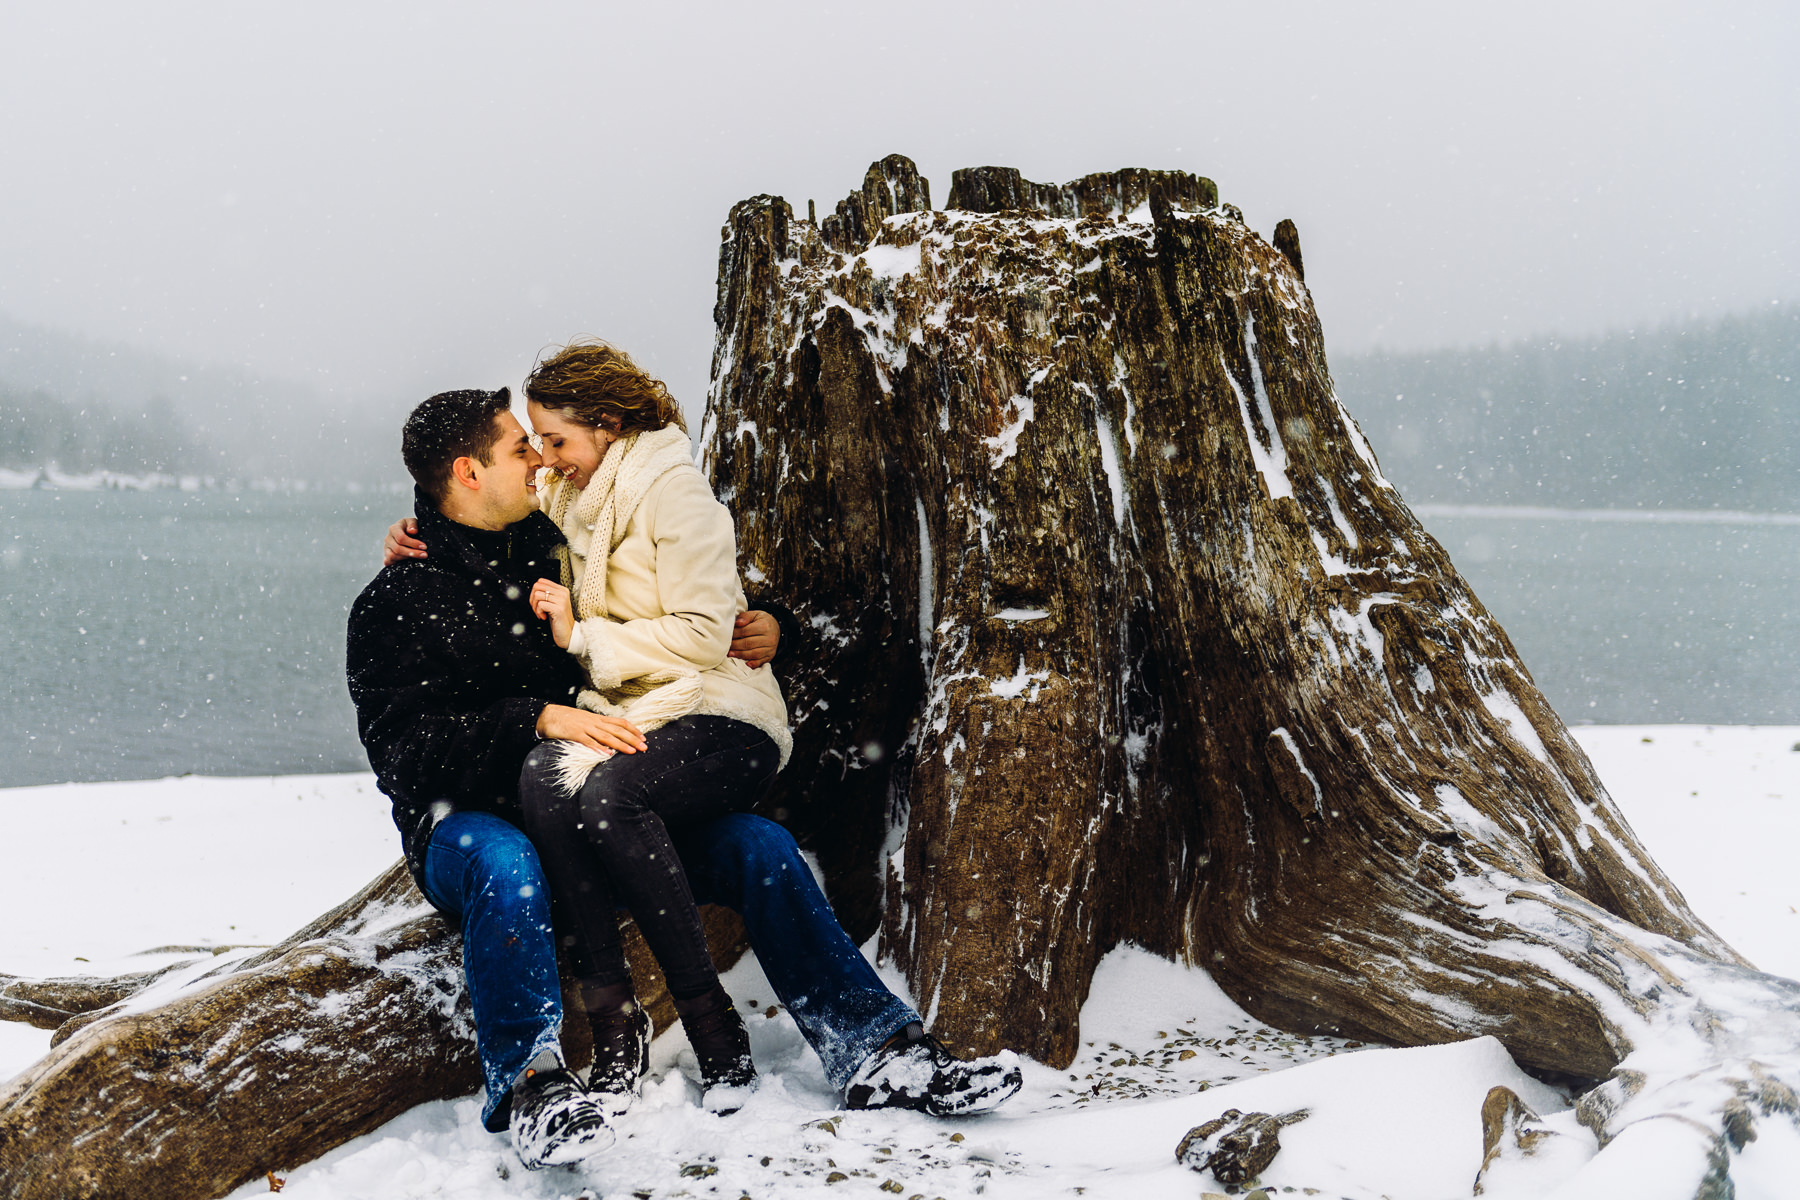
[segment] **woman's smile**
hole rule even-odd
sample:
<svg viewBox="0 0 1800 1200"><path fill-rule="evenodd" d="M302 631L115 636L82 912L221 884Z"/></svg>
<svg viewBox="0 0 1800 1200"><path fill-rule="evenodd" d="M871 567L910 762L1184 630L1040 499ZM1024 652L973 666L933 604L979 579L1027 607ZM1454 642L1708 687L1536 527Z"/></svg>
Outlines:
<svg viewBox="0 0 1800 1200"><path fill-rule="evenodd" d="M546 466L580 489L587 486L618 434L606 429L582 425L561 412L534 402L528 405L528 415L539 442L539 452Z"/></svg>

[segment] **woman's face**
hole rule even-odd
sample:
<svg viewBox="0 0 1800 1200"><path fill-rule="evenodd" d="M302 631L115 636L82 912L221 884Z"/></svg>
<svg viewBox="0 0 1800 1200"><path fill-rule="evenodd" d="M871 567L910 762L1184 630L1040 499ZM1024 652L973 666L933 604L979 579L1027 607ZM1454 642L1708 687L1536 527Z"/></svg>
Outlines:
<svg viewBox="0 0 1800 1200"><path fill-rule="evenodd" d="M598 468L607 450L622 435L608 429L585 426L571 420L564 414L532 401L527 405L530 422L541 443L539 451L546 467L566 477L578 488L585 488Z"/></svg>

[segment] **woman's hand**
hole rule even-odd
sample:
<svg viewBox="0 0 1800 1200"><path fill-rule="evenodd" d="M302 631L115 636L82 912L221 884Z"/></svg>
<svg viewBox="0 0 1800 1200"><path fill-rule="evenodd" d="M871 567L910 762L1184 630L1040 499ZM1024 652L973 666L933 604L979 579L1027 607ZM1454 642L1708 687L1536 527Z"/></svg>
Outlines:
<svg viewBox="0 0 1800 1200"><path fill-rule="evenodd" d="M629 753L634 753L648 748L643 733L631 722L623 718L602 715L567 706L551 704L541 710L536 726L538 736L547 739L557 738L579 742L596 750Z"/></svg>
<svg viewBox="0 0 1800 1200"><path fill-rule="evenodd" d="M383 544L383 565L387 566L406 559L427 557L425 542L417 540L417 523L415 518L406 517L390 526Z"/></svg>
<svg viewBox="0 0 1800 1200"><path fill-rule="evenodd" d="M752 669L759 668L773 659L779 646L780 634L779 624L771 614L758 610L736 614L733 635L728 656L741 659Z"/></svg>
<svg viewBox="0 0 1800 1200"><path fill-rule="evenodd" d="M533 586L530 596L531 611L537 616L550 622L552 635L557 646L564 649L568 648L574 624L574 617L569 589L560 584L541 577Z"/></svg>

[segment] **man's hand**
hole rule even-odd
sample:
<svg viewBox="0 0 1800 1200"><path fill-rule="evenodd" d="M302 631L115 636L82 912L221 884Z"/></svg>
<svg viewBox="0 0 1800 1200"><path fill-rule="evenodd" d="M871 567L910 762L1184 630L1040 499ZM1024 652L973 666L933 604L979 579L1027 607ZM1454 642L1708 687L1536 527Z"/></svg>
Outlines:
<svg viewBox="0 0 1800 1200"><path fill-rule="evenodd" d="M427 557L425 542L417 540L417 523L415 518L406 517L390 526L383 544L383 566L407 559Z"/></svg>
<svg viewBox="0 0 1800 1200"><path fill-rule="evenodd" d="M648 748L643 733L627 719L591 713L574 707L550 704L541 711L536 728L540 737L547 739L563 739L578 742L597 750L634 753Z"/></svg>
<svg viewBox="0 0 1800 1200"><path fill-rule="evenodd" d="M559 648L568 649L574 622L570 590L559 583L541 577L534 585L530 597L530 606L535 615L550 622L553 639Z"/></svg>
<svg viewBox="0 0 1800 1200"><path fill-rule="evenodd" d="M778 622L771 614L757 609L736 615L729 657L742 659L753 669L763 666L775 656L779 645L780 629Z"/></svg>

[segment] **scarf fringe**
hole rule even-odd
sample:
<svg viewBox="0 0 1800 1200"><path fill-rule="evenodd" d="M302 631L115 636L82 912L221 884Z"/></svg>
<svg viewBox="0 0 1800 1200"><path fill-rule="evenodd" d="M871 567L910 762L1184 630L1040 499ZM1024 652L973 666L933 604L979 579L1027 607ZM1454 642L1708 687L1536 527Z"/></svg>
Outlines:
<svg viewBox="0 0 1800 1200"><path fill-rule="evenodd" d="M552 783L565 795L572 796L579 792L594 768L614 756L611 750L598 750L583 743L564 740L555 750L550 769Z"/></svg>
<svg viewBox="0 0 1800 1200"><path fill-rule="evenodd" d="M651 689L633 697L624 703L615 703L594 689L584 689L578 695L577 706L587 711L626 719L646 733L694 712L703 700L703 683L696 672L670 673L665 681L652 683ZM552 768L552 780L567 796L579 792L593 768L613 757L614 751L594 749L583 743L566 740L557 749ZM658 679L648 676L646 683Z"/></svg>

